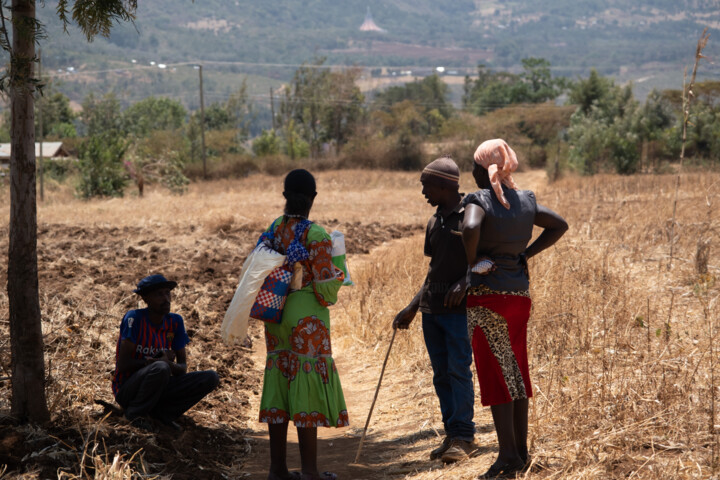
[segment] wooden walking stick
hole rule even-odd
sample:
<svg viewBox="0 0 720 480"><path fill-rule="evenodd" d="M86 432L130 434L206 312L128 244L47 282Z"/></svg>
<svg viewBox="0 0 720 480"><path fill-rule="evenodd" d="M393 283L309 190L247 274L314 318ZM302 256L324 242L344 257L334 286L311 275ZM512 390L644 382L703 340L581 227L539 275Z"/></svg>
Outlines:
<svg viewBox="0 0 720 480"><path fill-rule="evenodd" d="M383 376L386 366L397 331L397 329L394 329L390 342L382 367L380 375L374 396L368 415L361 438L360 442L355 459L353 463L358 463L361 452L371 417L378 395L382 380Z"/></svg>

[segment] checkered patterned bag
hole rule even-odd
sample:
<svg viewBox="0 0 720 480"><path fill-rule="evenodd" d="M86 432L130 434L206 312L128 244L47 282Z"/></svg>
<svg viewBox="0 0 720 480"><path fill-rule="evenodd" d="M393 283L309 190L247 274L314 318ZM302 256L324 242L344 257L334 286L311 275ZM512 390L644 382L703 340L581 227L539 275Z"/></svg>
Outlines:
<svg viewBox="0 0 720 480"><path fill-rule="evenodd" d="M283 265L274 269L266 278L259 292L253 305L249 316L254 319L263 320L272 323L280 323L282 317L282 313L287 297L292 276L292 271L287 269L287 265Z"/></svg>
<svg viewBox="0 0 720 480"><path fill-rule="evenodd" d="M283 309L288 295L293 273L294 263L308 258L308 253L304 246L298 241L311 223L306 220L298 223L295 229L295 236L287 250L287 257L285 263L271 271L263 283L252 307L249 316L255 319L277 324L281 322ZM274 243L274 225L264 234L260 241L266 240L266 243Z"/></svg>

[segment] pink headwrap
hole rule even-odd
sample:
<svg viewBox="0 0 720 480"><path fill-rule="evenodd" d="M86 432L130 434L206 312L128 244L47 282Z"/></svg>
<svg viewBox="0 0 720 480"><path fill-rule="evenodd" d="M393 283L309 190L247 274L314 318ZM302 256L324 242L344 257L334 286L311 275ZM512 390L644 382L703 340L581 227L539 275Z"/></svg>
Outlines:
<svg viewBox="0 0 720 480"><path fill-rule="evenodd" d="M511 174L518 168L518 161L515 153L503 139L493 139L484 142L478 147L474 154L474 162L487 169L490 181L496 196L500 202L506 209L510 209L510 204L505 197L500 183L512 189L517 190L518 188L513 179Z"/></svg>

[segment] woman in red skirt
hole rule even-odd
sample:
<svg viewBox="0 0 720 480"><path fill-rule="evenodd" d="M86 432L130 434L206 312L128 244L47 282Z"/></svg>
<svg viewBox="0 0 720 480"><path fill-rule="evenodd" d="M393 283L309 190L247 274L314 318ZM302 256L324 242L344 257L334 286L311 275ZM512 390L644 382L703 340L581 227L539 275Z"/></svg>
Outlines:
<svg viewBox="0 0 720 480"><path fill-rule="evenodd" d="M527 359L526 334L531 304L526 260L554 244L569 227L561 216L537 203L533 192L518 189L512 178L512 173L517 167L517 159L514 151L500 138L482 143L475 152L473 175L480 190L464 197L465 215L462 235L468 261L470 278L467 302L468 323L480 386L482 405L490 405L499 445L498 458L488 471L478 478L506 478L524 470L530 464L527 446L528 414L528 400L532 395ZM529 246L534 224L544 229L538 238Z"/></svg>

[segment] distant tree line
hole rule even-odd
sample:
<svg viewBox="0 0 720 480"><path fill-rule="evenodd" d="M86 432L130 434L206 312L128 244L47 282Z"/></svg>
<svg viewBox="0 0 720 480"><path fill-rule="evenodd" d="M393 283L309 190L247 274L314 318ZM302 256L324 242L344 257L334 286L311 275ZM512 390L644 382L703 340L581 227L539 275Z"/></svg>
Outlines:
<svg viewBox="0 0 720 480"><path fill-rule="evenodd" d="M251 126L258 112L248 95L245 81L225 100L208 105L202 120L199 111L188 112L178 100L151 96L123 109L115 94L87 95L78 114L72 112L67 97L49 87L39 105L43 114L43 136L47 139L66 139L78 149L77 194L82 197L121 195L132 182L141 196L147 183L160 183L175 193L183 193L191 178L200 177L202 128L206 135L206 152L216 176L243 175L261 169L272 172L301 161L338 167L418 169L434 154L451 153L464 168L469 168L473 146L486 138L503 137L515 146L530 167L547 167L554 176L567 169L587 175L605 171L629 174L641 171L659 171L680 154L681 91L652 91L643 103L634 98L631 85L619 86L593 69L587 78L572 80L551 75L551 64L543 58L522 59L523 70L519 75L478 66L478 78L465 78L462 108L457 110L449 103L449 88L437 74L385 89L368 98L357 86L360 69L333 70L325 66L323 57L299 67L290 82L278 92L271 127L253 136ZM691 127L686 144L687 155L708 162L720 162L720 81L698 84L691 113ZM50 164L47 174L61 178L71 166ZM8 131L1 130L0 137L8 138Z"/></svg>

